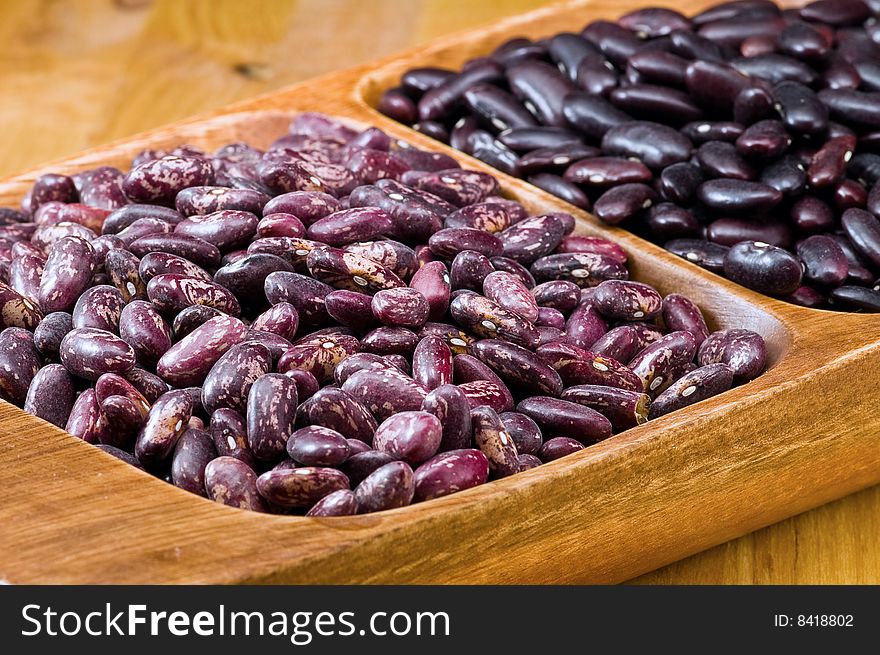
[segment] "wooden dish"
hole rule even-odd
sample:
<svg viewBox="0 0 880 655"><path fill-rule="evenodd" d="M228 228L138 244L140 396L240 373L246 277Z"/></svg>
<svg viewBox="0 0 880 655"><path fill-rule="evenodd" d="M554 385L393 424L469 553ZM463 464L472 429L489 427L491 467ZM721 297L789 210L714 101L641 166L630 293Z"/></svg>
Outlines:
<svg viewBox="0 0 880 655"><path fill-rule="evenodd" d="M683 291L703 308L714 328L743 327L761 332L768 341L771 369L752 383L626 432L576 454L516 476L433 501L375 515L329 519L270 516L231 509L189 494L135 469L9 404L0 403L0 578L15 583L169 583L286 582L309 583L606 583L624 580L880 481L878 366L880 362L880 328L875 317L803 309L755 294L698 268L622 230L599 226L592 217L521 181L497 173L507 193L537 212L561 210L577 214L580 232L608 235L622 243L633 255L632 275L664 292ZM381 62L300 84L278 92L68 158L0 183L0 205L15 205L32 181L43 172L72 172L100 164L127 166L132 155L142 149L187 143L210 148L238 139L263 147L282 133L295 111L316 110L375 125L413 143L451 153L468 167L492 170L382 116L371 108L378 94L410 66L440 63L452 67L516 34L541 35L577 27L596 17L614 18L640 3L624 2L569 2L500 23L486 30L456 36ZM666 3L691 12L708 2Z"/></svg>

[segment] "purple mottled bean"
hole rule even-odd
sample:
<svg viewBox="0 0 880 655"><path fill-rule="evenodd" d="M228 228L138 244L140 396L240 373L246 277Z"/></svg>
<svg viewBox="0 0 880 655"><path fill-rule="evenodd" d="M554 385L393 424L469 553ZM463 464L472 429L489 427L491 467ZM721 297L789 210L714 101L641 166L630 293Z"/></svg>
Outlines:
<svg viewBox="0 0 880 655"><path fill-rule="evenodd" d="M325 387L316 393L303 404L304 412L308 425L318 425L332 429L342 434L347 438L358 439L372 445L373 437L377 423L366 406L353 396L342 389L333 387Z"/></svg>
<svg viewBox="0 0 880 655"><path fill-rule="evenodd" d="M23 407L24 411L47 421L59 427L64 428L71 414L76 396L73 379L64 367L59 364L48 364L40 369L30 382Z"/></svg>
<svg viewBox="0 0 880 655"><path fill-rule="evenodd" d="M560 342L553 342L540 347L536 353L546 363L557 371L566 387L575 385L588 384L600 385L633 390L641 390L643 385L638 376L620 362L609 357L595 354L568 343Z"/></svg>
<svg viewBox="0 0 880 655"><path fill-rule="evenodd" d="M406 506L411 503L415 489L412 469L404 462L397 461L380 466L371 473L355 488L354 492L358 505L358 513L362 514L369 513Z"/></svg>
<svg viewBox="0 0 880 655"><path fill-rule="evenodd" d="M277 304L281 302L287 302L294 306L299 316L301 324L312 326L324 324L328 317L324 301L324 297L333 291L333 287L306 276L295 273L283 271L278 271L268 275L265 280L264 285L265 294L270 304Z"/></svg>
<svg viewBox="0 0 880 655"><path fill-rule="evenodd" d="M439 419L432 414L424 411L404 411L390 416L378 426L374 438L374 445L377 450L388 453L396 459L405 461L412 466L421 463L435 455L441 443L443 428Z"/></svg>
<svg viewBox="0 0 880 655"><path fill-rule="evenodd" d="M471 352L499 375L505 382L530 393L555 396L561 393L563 386L559 374L536 354L517 345L496 339L482 339L471 346Z"/></svg>
<svg viewBox="0 0 880 655"><path fill-rule="evenodd" d="M348 516L356 514L358 509L357 499L354 493L348 489L339 489L328 494L312 506L306 514L309 517L319 517Z"/></svg>
<svg viewBox="0 0 880 655"><path fill-rule="evenodd" d="M481 289L484 278L495 270L489 259L484 255L475 251L465 250L456 255L450 266L449 275L449 282L452 290L468 289L475 290Z"/></svg>
<svg viewBox="0 0 880 655"><path fill-rule="evenodd" d="M674 382L654 400L651 406L649 416L653 419L703 400L728 390L732 386L734 375L731 367L723 363L716 363L703 366L687 373Z"/></svg>
<svg viewBox="0 0 880 655"><path fill-rule="evenodd" d="M109 332L118 333L120 318L125 302L121 294L115 287L107 285L98 285L85 290L75 304L72 315L74 328L98 328Z"/></svg>
<svg viewBox="0 0 880 655"><path fill-rule="evenodd" d="M423 501L447 495L477 486L486 482L489 472L489 461L481 451L473 449L457 449L439 454L422 464L414 473L415 501Z"/></svg>
<svg viewBox="0 0 880 655"><path fill-rule="evenodd" d="M584 449L584 445L575 439L564 437L555 437L546 441L539 450L537 454L541 462L545 463L556 460L578 451Z"/></svg>
<svg viewBox="0 0 880 655"><path fill-rule="evenodd" d="M504 477L517 473L519 469L516 446L498 415L490 406L479 406L471 410L474 443L488 460L489 469L495 478Z"/></svg>
<svg viewBox="0 0 880 655"><path fill-rule="evenodd" d="M178 387L201 383L215 362L234 345L244 339L247 328L240 320L229 316L221 316L208 320L175 344L160 357L155 372L167 382Z"/></svg>
<svg viewBox="0 0 880 655"><path fill-rule="evenodd" d="M503 246L504 256L526 265L530 264L539 258L553 251L570 231L569 226L570 215L561 213L553 213L530 217L519 222L498 234Z"/></svg>
<svg viewBox="0 0 880 655"><path fill-rule="evenodd" d="M298 401L295 382L285 375L270 373L259 377L253 382L248 393L246 405L247 437L251 451L258 460L273 463L281 459L286 451L286 445L293 431L293 426Z"/></svg>
<svg viewBox="0 0 880 655"><path fill-rule="evenodd" d="M442 452L464 448L471 444L472 432L469 401L462 389L450 384L444 384L430 391L425 398L420 409L437 417L442 426L442 432L438 450Z"/></svg>
<svg viewBox="0 0 880 655"><path fill-rule="evenodd" d="M427 300L429 307L429 320L438 320L444 316L449 307L451 287L449 274L444 263L438 261L428 263L423 266L414 274L410 283L410 287L419 292Z"/></svg>
<svg viewBox="0 0 880 655"><path fill-rule="evenodd" d="M709 335L709 331L702 313L697 305L687 298L679 294L669 294L663 300L662 311L663 321L669 331L687 331L695 338L698 348Z"/></svg>
<svg viewBox="0 0 880 655"><path fill-rule="evenodd" d="M638 334L637 329L629 325L622 325L609 330L590 346L590 351L597 355L613 359L623 363L628 362L642 347Z"/></svg>
<svg viewBox="0 0 880 655"><path fill-rule="evenodd" d="M337 466L341 464L349 457L351 449L345 437L336 431L325 427L312 425L299 429L292 434L287 444L287 451L291 458L299 464L305 466Z"/></svg>
<svg viewBox="0 0 880 655"><path fill-rule="evenodd" d="M112 212L103 222L102 229L102 234L118 234L140 219L149 219L161 221L174 225L185 219L183 215L171 208L148 204L127 204Z"/></svg>
<svg viewBox="0 0 880 655"><path fill-rule="evenodd" d="M221 262L221 253L216 246L200 238L183 234L154 234L138 238L129 245L129 250L138 257L145 257L148 253L160 252L178 256L188 260L195 264L204 268L216 268Z"/></svg>
<svg viewBox="0 0 880 655"><path fill-rule="evenodd" d="M79 396L74 403L64 429L70 434L90 443L96 443L98 439L97 427L100 412L94 389L86 389Z"/></svg>
<svg viewBox="0 0 880 655"><path fill-rule="evenodd" d="M281 373L285 373L292 369L298 369L305 370L313 374L321 384L332 380L334 368L343 360L360 350L360 345L357 338L348 335L334 334L321 334L308 337L296 342L281 356L276 365L276 370Z"/></svg>
<svg viewBox="0 0 880 655"><path fill-rule="evenodd" d="M662 297L654 288L644 283L622 280L606 280L597 286L592 297L593 306L605 317L612 320L650 320L660 313L662 306Z"/></svg>
<svg viewBox="0 0 880 655"><path fill-rule="evenodd" d="M533 419L526 415L518 412L503 412L498 414L511 438L514 442L520 455L537 453L543 442L543 437L540 429Z"/></svg>
<svg viewBox="0 0 880 655"><path fill-rule="evenodd" d="M474 294L460 295L453 300L450 306L450 311L454 320L466 330L483 337L490 338L499 338L527 348L535 348L539 341L539 336L533 324L484 297Z"/></svg>
<svg viewBox="0 0 880 655"><path fill-rule="evenodd" d="M96 380L104 373L124 373L133 368L136 361L135 353L131 346L113 333L98 328L81 328L72 330L65 335L59 347L59 354L61 362L70 373L89 380Z"/></svg>
<svg viewBox="0 0 880 655"><path fill-rule="evenodd" d="M397 412L419 410L428 391L413 379L394 369L381 370L361 370L350 376L342 386L343 390L361 403L380 421Z"/></svg>
<svg viewBox="0 0 880 655"><path fill-rule="evenodd" d="M444 340L440 336L429 335L421 339L415 349L412 358L413 379L429 391L452 381L453 373L453 354Z"/></svg>
<svg viewBox="0 0 880 655"><path fill-rule="evenodd" d="M672 373L677 369L693 360L697 350L696 340L690 332L682 331L676 331L666 335L642 349L629 363L631 370L642 380L644 391L655 391L671 382Z"/></svg>
<svg viewBox="0 0 880 655"><path fill-rule="evenodd" d="M641 424L647 421L649 408L651 402L649 396L639 391L630 390L598 385L578 385L567 388L562 395L562 399L582 405L598 412L607 418L615 431L622 431Z"/></svg>
<svg viewBox="0 0 880 655"><path fill-rule="evenodd" d="M430 309L427 299L415 289L405 287L380 290L374 295L371 302L371 307L374 317L384 325L394 327L418 328L428 320Z"/></svg>
<svg viewBox="0 0 880 655"><path fill-rule="evenodd" d="M53 246L48 256L40 282L39 303L44 312L63 311L71 309L80 295L89 285L94 272L93 249L86 240L72 236L59 239Z"/></svg>
<svg viewBox="0 0 880 655"><path fill-rule="evenodd" d="M218 456L210 435L205 430L188 429L180 438L176 444L171 463L171 480L174 485L185 490L198 495L207 496L205 485L205 471L208 464Z"/></svg>
<svg viewBox="0 0 880 655"><path fill-rule="evenodd" d="M366 352L382 355L398 354L407 357L411 356L419 340L418 336L411 330L401 327L382 326L371 331L364 336L361 342L362 349Z"/></svg>
<svg viewBox="0 0 880 655"><path fill-rule="evenodd" d="M588 349L608 330L607 324L595 308L590 304L582 304L571 313L566 323L565 330L565 340L579 348Z"/></svg>
<svg viewBox="0 0 880 655"><path fill-rule="evenodd" d="M205 485L208 498L216 502L237 508L261 512L269 511L265 502L258 492L256 487L257 475L248 464L233 457L221 456L208 463L205 469Z"/></svg>
<svg viewBox="0 0 880 655"><path fill-rule="evenodd" d="M214 171L209 161L199 157L188 157L166 156L137 165L128 173L122 183L122 189L127 197L133 201L160 204L172 204L178 192L188 187L210 185L214 179Z"/></svg>
<svg viewBox="0 0 880 655"><path fill-rule="evenodd" d="M561 399L543 396L534 396L523 400L517 406L517 411L531 417L541 428L543 433L552 437L567 437L576 439L582 443L589 444L604 440L611 436L612 430L610 421L598 412L580 404Z"/></svg>
<svg viewBox="0 0 880 655"><path fill-rule="evenodd" d="M249 189L240 189L217 186L195 186L180 190L175 199L175 209L184 216L205 215L224 210L232 210L260 214L263 208L270 198L265 194Z"/></svg>
<svg viewBox="0 0 880 655"><path fill-rule="evenodd" d="M153 403L144 425L138 435L135 447L135 454L141 463L148 466L164 461L173 451L181 435L186 431L188 422L193 410L192 398L187 390L174 390L166 393Z"/></svg>
<svg viewBox="0 0 880 655"><path fill-rule="evenodd" d="M194 237L204 240L224 252L246 245L256 233L258 222L256 215L248 211L226 209L207 214L190 216L176 225L174 229L174 234Z"/></svg>
<svg viewBox="0 0 880 655"><path fill-rule="evenodd" d="M734 384L740 384L753 379L763 372L767 359L767 352L765 343L762 337L753 331L742 329L729 329L711 334L700 347L698 359L701 366L717 363L726 364L732 368L734 373Z"/></svg>

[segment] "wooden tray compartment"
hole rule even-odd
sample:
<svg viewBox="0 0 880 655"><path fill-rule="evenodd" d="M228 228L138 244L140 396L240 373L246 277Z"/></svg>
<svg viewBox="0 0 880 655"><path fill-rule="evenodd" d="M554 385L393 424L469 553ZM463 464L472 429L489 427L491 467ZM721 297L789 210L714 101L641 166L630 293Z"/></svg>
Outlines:
<svg viewBox="0 0 880 655"><path fill-rule="evenodd" d="M876 447L880 329L874 317L802 309L755 294L693 266L624 231L601 227L589 215L575 211L581 232L611 235L633 254L632 276L655 285L662 292L683 291L701 305L713 327L746 327L761 332L768 341L772 368L757 380L692 407L661 418L538 469L431 502L363 517L322 519L259 515L216 505L144 474L6 403L0 403L0 481L5 491L0 515L0 578L13 582L123 582L146 583L195 582L547 583L620 581L880 481L880 449ZM615 17L637 3L569 3L501 23L477 34L455 37L387 61L308 82L192 120L83 153L0 183L0 205L15 204L35 177L46 171L71 172L103 163L124 166L139 149L188 143L209 148L237 139L264 146L283 132L295 111L316 110L375 125L415 144L448 152L470 167L492 170L376 113L363 100L406 68L436 60L450 66L515 34L545 34L579 25L596 16ZM572 211L570 206L523 182L495 172L507 193L535 211Z"/></svg>

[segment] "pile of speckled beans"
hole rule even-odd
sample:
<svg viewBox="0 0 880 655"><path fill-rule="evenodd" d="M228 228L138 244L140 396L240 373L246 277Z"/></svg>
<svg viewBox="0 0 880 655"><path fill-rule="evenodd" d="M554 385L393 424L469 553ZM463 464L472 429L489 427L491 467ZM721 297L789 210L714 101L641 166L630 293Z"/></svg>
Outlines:
<svg viewBox="0 0 880 655"><path fill-rule="evenodd" d="M637 9L614 22L596 19L578 33L561 33L538 40L513 38L486 56L470 60L458 71L436 68L412 69L380 99L379 110L392 117L593 213L605 223L622 226L660 244L673 253L754 290L810 308L880 312L880 134L880 0L817 0L800 9L783 10L768 0L739 0L715 6L689 18L670 8Z"/></svg>

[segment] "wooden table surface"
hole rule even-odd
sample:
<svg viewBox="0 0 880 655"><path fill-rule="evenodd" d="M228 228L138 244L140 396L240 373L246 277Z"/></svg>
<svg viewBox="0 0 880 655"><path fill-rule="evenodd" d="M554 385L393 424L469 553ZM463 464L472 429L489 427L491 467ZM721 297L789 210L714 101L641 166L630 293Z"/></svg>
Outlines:
<svg viewBox="0 0 880 655"><path fill-rule="evenodd" d="M0 127L0 176L93 146L320 74L392 53L450 32L466 29L549 3L543 0L1 0L0 5ZM636 579L638 583L715 584L880 583L880 487L875 487L716 547Z"/></svg>

